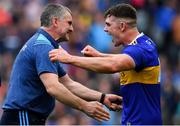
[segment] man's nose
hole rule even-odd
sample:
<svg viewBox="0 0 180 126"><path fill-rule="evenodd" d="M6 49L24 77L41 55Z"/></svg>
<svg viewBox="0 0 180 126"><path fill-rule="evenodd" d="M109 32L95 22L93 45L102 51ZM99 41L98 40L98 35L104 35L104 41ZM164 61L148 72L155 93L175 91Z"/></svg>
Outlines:
<svg viewBox="0 0 180 126"><path fill-rule="evenodd" d="M71 32L75 31L74 30L73 26L71 26L69 30Z"/></svg>
<svg viewBox="0 0 180 126"><path fill-rule="evenodd" d="M107 27L104 27L104 31L107 32L108 32Z"/></svg>

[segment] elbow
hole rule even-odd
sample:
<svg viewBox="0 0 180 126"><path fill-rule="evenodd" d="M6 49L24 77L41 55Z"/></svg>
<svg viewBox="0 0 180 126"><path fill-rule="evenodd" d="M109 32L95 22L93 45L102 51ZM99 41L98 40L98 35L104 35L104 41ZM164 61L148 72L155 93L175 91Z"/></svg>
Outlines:
<svg viewBox="0 0 180 126"><path fill-rule="evenodd" d="M118 67L116 66L118 65L112 65L111 70L112 73L120 72Z"/></svg>
<svg viewBox="0 0 180 126"><path fill-rule="evenodd" d="M56 90L55 86L48 86L50 87L46 87L46 90L49 95L54 96L56 95Z"/></svg>
<svg viewBox="0 0 180 126"><path fill-rule="evenodd" d="M53 93L53 89L52 88L48 88L47 90L46 88L47 93L52 96L56 95Z"/></svg>

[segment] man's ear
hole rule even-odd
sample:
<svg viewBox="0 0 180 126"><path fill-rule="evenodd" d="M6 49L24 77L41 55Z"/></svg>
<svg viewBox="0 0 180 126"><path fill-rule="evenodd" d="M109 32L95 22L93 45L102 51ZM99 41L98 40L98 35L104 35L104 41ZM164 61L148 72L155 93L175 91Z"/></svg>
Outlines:
<svg viewBox="0 0 180 126"><path fill-rule="evenodd" d="M58 26L58 18L57 17L53 17L52 20L52 25L56 27Z"/></svg>
<svg viewBox="0 0 180 126"><path fill-rule="evenodd" d="M126 27L126 23L124 22L120 22L120 28L121 32L125 31Z"/></svg>

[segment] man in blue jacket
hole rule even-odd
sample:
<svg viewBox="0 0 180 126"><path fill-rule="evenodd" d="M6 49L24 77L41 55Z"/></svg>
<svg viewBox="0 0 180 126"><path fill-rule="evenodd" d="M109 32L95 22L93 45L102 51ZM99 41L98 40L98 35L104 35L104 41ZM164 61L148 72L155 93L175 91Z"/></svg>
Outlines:
<svg viewBox="0 0 180 126"><path fill-rule="evenodd" d="M88 88L84 86L79 83L72 80L64 70L59 62L52 63L49 58L48 54L50 50L58 48L58 42L65 41L69 40L69 34L73 32L72 19L71 11L66 7L59 4L49 4L42 13L41 18L41 27L25 44L18 54L14 63L11 75L9 84L9 88L7 94L3 107L4 112L1 118L0 124L3 125L44 125L46 120L48 116L52 111L54 107L55 103L55 99L63 103L81 111L85 113L89 116L95 119L100 121L104 120L108 120L110 117L109 113L103 109L102 103L111 109L116 110L120 109L122 107L112 102L118 100L122 101L121 97L111 94L106 95L97 91Z"/></svg>

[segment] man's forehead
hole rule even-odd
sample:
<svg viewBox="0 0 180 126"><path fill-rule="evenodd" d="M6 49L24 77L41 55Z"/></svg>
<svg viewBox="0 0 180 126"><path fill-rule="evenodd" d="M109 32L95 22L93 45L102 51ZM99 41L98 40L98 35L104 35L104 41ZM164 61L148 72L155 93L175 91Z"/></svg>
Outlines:
<svg viewBox="0 0 180 126"><path fill-rule="evenodd" d="M64 16L64 20L71 20L72 22L72 15L70 13L66 13Z"/></svg>
<svg viewBox="0 0 180 126"><path fill-rule="evenodd" d="M111 22L116 21L114 20L118 18L114 17L116 16L110 15L106 17L105 22L109 22L107 23Z"/></svg>

